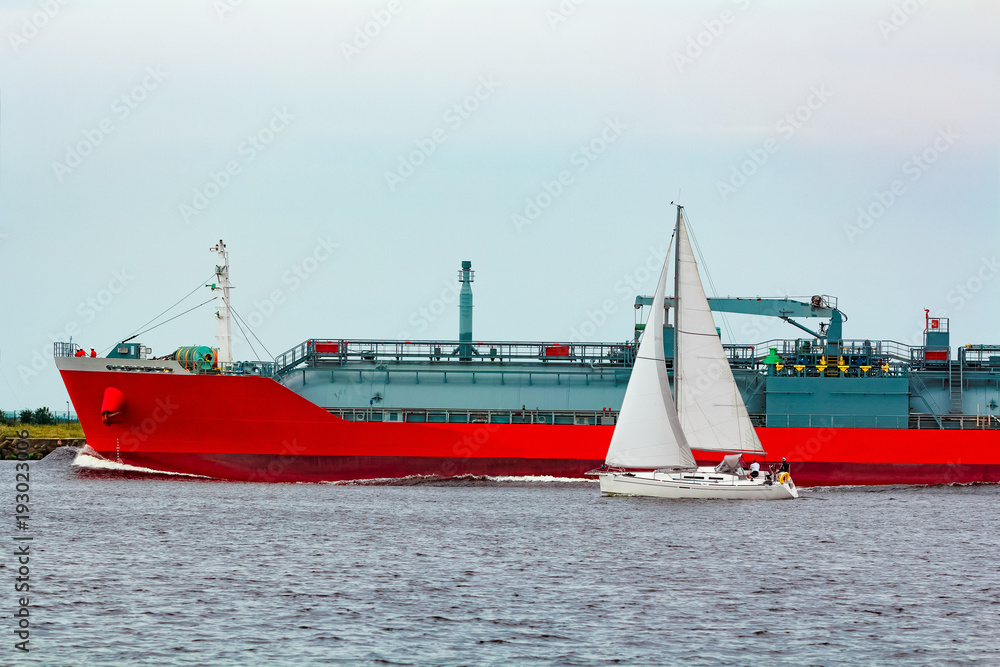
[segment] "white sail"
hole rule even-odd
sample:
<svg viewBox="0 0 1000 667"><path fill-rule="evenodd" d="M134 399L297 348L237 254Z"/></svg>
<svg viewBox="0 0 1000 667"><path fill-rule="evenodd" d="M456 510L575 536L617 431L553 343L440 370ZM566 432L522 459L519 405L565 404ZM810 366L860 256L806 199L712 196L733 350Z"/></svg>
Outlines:
<svg viewBox="0 0 1000 667"><path fill-rule="evenodd" d="M696 463L686 442L670 392L665 364L663 338L665 285L670 254L669 250L664 264L626 391L623 403L606 458L606 465L627 468L696 469Z"/></svg>
<svg viewBox="0 0 1000 667"><path fill-rule="evenodd" d="M690 447L694 450L763 453L763 449L750 420L746 407L733 376L713 319L690 243L682 211L679 207L677 227L676 306L675 311L676 342L674 379L679 418Z"/></svg>

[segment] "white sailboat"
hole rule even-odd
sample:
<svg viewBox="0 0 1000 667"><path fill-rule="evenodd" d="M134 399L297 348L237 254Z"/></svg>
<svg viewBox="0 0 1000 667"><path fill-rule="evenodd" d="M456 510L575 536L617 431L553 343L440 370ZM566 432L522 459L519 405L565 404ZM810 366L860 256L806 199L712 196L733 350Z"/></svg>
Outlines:
<svg viewBox="0 0 1000 667"><path fill-rule="evenodd" d="M738 464L742 454L763 456L765 452L755 432L721 344L698 271L684 220L683 207L678 206L676 222L674 387L675 397L670 394L663 347L664 303L670 251L664 263L625 396L603 468L598 473L602 494L674 498L791 499L799 495L787 471L773 479L765 474L752 479ZM717 467L698 467L691 450L728 453Z"/></svg>

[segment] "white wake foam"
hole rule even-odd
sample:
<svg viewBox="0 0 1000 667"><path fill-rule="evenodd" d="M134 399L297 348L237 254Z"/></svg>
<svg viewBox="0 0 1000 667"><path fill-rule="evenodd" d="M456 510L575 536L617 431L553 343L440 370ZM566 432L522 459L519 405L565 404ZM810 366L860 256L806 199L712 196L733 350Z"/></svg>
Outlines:
<svg viewBox="0 0 1000 667"><path fill-rule="evenodd" d="M321 484L342 485L415 485L427 483L454 484L491 482L496 483L598 483L597 478L584 478L558 477L546 475L538 476L507 476L473 475L450 476L434 475L412 475L401 477L356 479L320 482ZM72 462L73 467L88 469L136 473L150 475L162 475L210 479L215 479L207 476L156 470L113 461L103 457L90 447L86 445L80 448Z"/></svg>
<svg viewBox="0 0 1000 667"><path fill-rule="evenodd" d="M486 479L499 482L521 482L544 483L574 483L578 482L599 483L599 479L589 477L585 478L567 477L557 477L545 475L541 476L487 476Z"/></svg>
<svg viewBox="0 0 1000 667"><path fill-rule="evenodd" d="M88 469L138 473L142 474L165 475L183 477L194 477L211 479L206 476L157 470L117 462L106 459L97 454L94 450L88 447L84 447L77 454L72 463L75 467Z"/></svg>
<svg viewBox="0 0 1000 667"><path fill-rule="evenodd" d="M399 477L355 479L321 482L321 484L342 485L396 485L400 486L426 484L450 484L461 485L467 483L481 483L485 482L496 483L577 483L581 482L598 483L599 479L593 478L559 477L546 475L536 476L508 476L474 475L445 476L440 475L411 475Z"/></svg>

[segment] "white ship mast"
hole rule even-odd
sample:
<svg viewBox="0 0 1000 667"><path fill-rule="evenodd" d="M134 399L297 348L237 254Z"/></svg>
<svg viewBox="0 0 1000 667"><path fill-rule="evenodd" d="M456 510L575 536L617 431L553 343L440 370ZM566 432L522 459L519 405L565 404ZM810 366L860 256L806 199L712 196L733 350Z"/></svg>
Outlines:
<svg viewBox="0 0 1000 667"><path fill-rule="evenodd" d="M220 242L209 250L220 254L221 264L216 264L216 283L210 286L213 291L220 291L217 297L218 307L216 314L218 321L217 335L218 357L218 363L228 363L232 361L230 302L230 290L228 253L225 245L220 238Z"/></svg>

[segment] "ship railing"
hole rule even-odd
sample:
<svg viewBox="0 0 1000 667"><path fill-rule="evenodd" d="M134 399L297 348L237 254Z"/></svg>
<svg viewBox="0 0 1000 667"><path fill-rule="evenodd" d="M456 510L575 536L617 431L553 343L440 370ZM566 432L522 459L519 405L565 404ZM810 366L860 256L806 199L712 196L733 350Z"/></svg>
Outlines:
<svg viewBox="0 0 1000 667"><path fill-rule="evenodd" d="M886 358L902 362L909 362L911 358L911 346L894 340L880 340L876 341L856 339L846 340L841 341L841 356L867 356L877 358Z"/></svg>
<svg viewBox="0 0 1000 667"><path fill-rule="evenodd" d="M367 408L327 407L329 413L346 420L358 422L417 423L519 424L578 425L615 425L619 412L610 409L585 411L547 410L429 409L371 407ZM770 414L754 413L749 415L754 426L774 428L864 428L907 429L1000 430L1000 417L993 415L938 415L912 413L907 415L805 414Z"/></svg>
<svg viewBox="0 0 1000 667"><path fill-rule="evenodd" d="M914 429L955 430L1000 430L1000 417L993 415L969 415L910 413L909 418L909 428Z"/></svg>
<svg viewBox="0 0 1000 667"><path fill-rule="evenodd" d="M917 369L924 369L939 370L949 368L953 357L950 349L944 350L929 350L923 346L916 346L911 348L911 354L910 365ZM963 349L959 349L959 359L961 362Z"/></svg>
<svg viewBox="0 0 1000 667"><path fill-rule="evenodd" d="M472 361L497 364L518 363L535 363L551 365L584 365L591 368L618 368L629 367L634 363L636 348L634 342L609 343L521 342L402 341L310 339L277 356L274 365L279 376L298 369L361 361L373 363L414 361L453 364ZM725 344L724 348L732 366L751 368L757 364L755 346Z"/></svg>
<svg viewBox="0 0 1000 667"><path fill-rule="evenodd" d="M74 343L56 341L54 344L54 357L74 357L77 351L82 349L78 344Z"/></svg>
<svg viewBox="0 0 1000 667"><path fill-rule="evenodd" d="M633 364L636 348L632 342L616 343L514 342L403 341L326 339L309 339L275 358L275 368L279 375L298 369L360 361L373 363L410 361L451 363L472 361L502 364L506 363L583 364L591 366L627 366Z"/></svg>
<svg viewBox="0 0 1000 667"><path fill-rule="evenodd" d="M878 378L891 378L908 377L910 369L908 365L897 363L890 363L887 370L883 370L883 366L872 366L865 370L859 366L847 365L846 370L841 370L835 362L821 369L816 364L785 364L780 370L774 369L768 374L779 377L819 377ZM795 367L802 365L801 371Z"/></svg>
<svg viewBox="0 0 1000 667"><path fill-rule="evenodd" d="M619 412L610 410L571 411L561 410L537 410L432 409L386 408L375 407L365 408L337 408L327 407L328 412L347 421L372 422L504 424L592 425L614 426Z"/></svg>
<svg viewBox="0 0 1000 667"><path fill-rule="evenodd" d="M912 346L892 340L843 339L835 349L836 356L868 357L874 360L887 358L902 362L910 362L912 357ZM763 360L768 354L771 348L775 348L778 354L784 357L814 355L818 357L827 355L829 345L823 345L813 339L773 339L755 344L757 361Z"/></svg>
<svg viewBox="0 0 1000 667"><path fill-rule="evenodd" d="M223 362L210 369L196 371L201 374L213 374L247 376L251 376L274 377L275 369L275 364L272 362L256 361L236 361L232 362Z"/></svg>
<svg viewBox="0 0 1000 667"><path fill-rule="evenodd" d="M775 366L768 371L769 376L786 377L833 377L856 378L892 378L909 377L911 368L906 364L891 362L886 366L885 362L877 365L859 365L845 362L845 368L841 369L837 359L832 362L822 366L816 361L800 364L790 362L783 364L780 369Z"/></svg>
<svg viewBox="0 0 1000 667"><path fill-rule="evenodd" d="M919 413L912 413L905 415L810 414L770 414L765 415L764 424L768 427L833 428L874 428L905 429L1000 430L1000 418L994 415L939 415Z"/></svg>
<svg viewBox="0 0 1000 667"><path fill-rule="evenodd" d="M754 344L755 352L755 359L759 364L763 364L763 360L769 355L772 348L785 360L792 356L803 354L811 354L816 346L813 342L800 339L772 339Z"/></svg>
<svg viewBox="0 0 1000 667"><path fill-rule="evenodd" d="M919 398L932 413L928 415L918 415L918 417L925 417L930 416L935 422L939 428L944 428L940 418L941 411L934 394L929 391L924 381L919 372L910 373L909 379L910 387L910 395L915 399ZM921 428L919 418L916 427L911 419L910 428Z"/></svg>
<svg viewBox="0 0 1000 667"><path fill-rule="evenodd" d="M302 363L309 357L310 351L310 344L315 341L306 341L275 357L275 367L276 371L279 375L293 369Z"/></svg>
<svg viewBox="0 0 1000 667"><path fill-rule="evenodd" d="M958 350L966 368L981 368L996 371L1000 371L1000 346L986 345L969 345Z"/></svg>
<svg viewBox="0 0 1000 667"><path fill-rule="evenodd" d="M767 413L764 424L769 428L872 428L905 429L909 426L908 415L868 415L846 414L793 414Z"/></svg>
<svg viewBox="0 0 1000 667"><path fill-rule="evenodd" d="M757 366L756 348L752 345L734 344L723 344L724 350L729 360L731 366L737 367L750 368Z"/></svg>
<svg viewBox="0 0 1000 667"><path fill-rule="evenodd" d="M755 367L764 367L764 360L773 348L781 358L783 368L779 375L813 375L859 377L897 377L906 375L913 358L911 346L892 340L847 339L833 345L824 345L810 339L774 339L755 344ZM814 367L822 365L820 361L825 361L827 367L821 371ZM800 370L793 369L797 365L806 367ZM846 366L846 371L839 369L840 364ZM881 369L888 364L887 372Z"/></svg>

